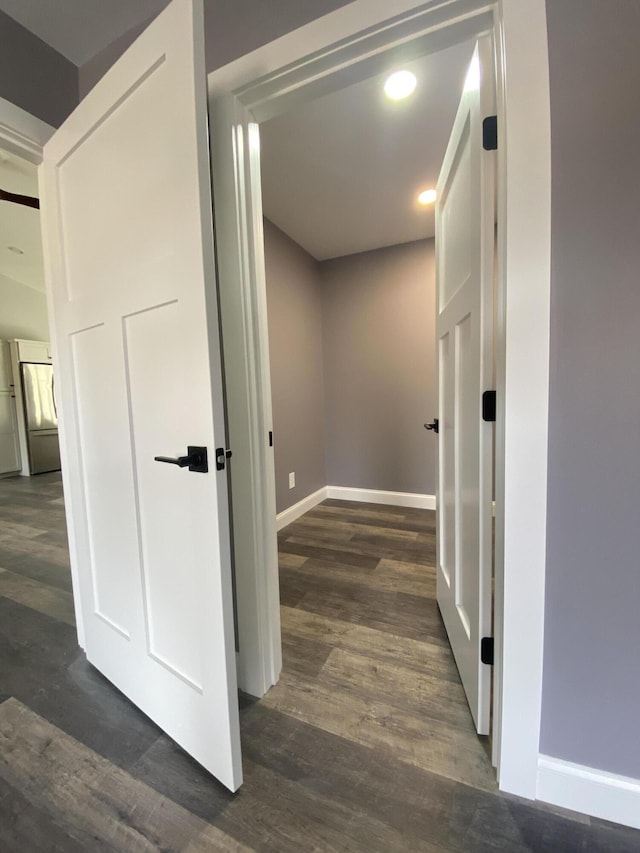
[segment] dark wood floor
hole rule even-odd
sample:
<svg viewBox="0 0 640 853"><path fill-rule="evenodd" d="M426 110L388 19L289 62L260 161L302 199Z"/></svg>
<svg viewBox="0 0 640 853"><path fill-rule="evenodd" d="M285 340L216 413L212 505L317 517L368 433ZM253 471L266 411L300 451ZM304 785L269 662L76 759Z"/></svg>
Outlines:
<svg viewBox="0 0 640 853"><path fill-rule="evenodd" d="M475 736L434 601L434 518L427 512L328 501L280 533L284 670L281 681L262 701L240 700L245 784L236 796L224 790L87 664L76 643L60 481L57 474L0 481L0 851L205 851L209 850L310 851L640 851L640 833L498 794L485 745Z"/></svg>

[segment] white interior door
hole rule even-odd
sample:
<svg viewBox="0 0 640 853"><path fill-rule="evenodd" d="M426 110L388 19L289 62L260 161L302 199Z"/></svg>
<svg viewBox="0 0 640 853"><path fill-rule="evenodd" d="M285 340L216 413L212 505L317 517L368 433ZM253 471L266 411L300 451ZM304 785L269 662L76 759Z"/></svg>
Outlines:
<svg viewBox="0 0 640 853"><path fill-rule="evenodd" d="M481 637L491 637L492 548L492 424L482 421L482 393L492 388L493 267L494 229L494 151L483 150L482 119L494 112L491 42L487 39L477 43L438 182L436 216L437 282L437 354L439 385L438 520L437 599L478 733L489 734L491 669L480 660Z"/></svg>
<svg viewBox="0 0 640 853"><path fill-rule="evenodd" d="M202 0L174 0L107 74L45 146L41 178L43 224L61 430L65 492L80 633L89 661L199 762L233 791L242 782L235 660L226 471L216 471L216 448L224 448L223 402L214 268ZM155 456L184 457L190 444L208 450L208 473L155 461Z"/></svg>

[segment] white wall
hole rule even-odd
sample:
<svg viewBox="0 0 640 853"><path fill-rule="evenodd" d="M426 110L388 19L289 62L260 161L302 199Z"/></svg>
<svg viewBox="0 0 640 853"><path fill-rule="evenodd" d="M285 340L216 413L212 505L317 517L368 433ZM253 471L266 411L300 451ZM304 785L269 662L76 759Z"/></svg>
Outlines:
<svg viewBox="0 0 640 853"><path fill-rule="evenodd" d="M0 340L6 340L16 338L32 340L49 340L46 298L44 293L0 274Z"/></svg>

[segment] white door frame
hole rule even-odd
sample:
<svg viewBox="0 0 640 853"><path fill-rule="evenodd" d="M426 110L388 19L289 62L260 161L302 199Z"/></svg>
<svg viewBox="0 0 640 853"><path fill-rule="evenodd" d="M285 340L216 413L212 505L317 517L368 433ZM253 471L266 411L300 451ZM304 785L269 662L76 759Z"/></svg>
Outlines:
<svg viewBox="0 0 640 853"><path fill-rule="evenodd" d="M260 696L278 679L280 648L272 458L266 443L271 424L268 343L262 235L258 122L352 81L383 71L390 56L404 61L493 29L496 47L499 144L498 155L498 400L496 495L496 563L494 705L494 753L501 789L534 800L536 793L541 708L546 534L550 276L550 115L545 0L394 0L391 20L389 0L357 0L209 74L215 214L227 386L236 388L235 398L229 401L229 420L235 466L244 455L244 468L236 467L232 476L236 541L241 536L255 559L236 563L238 597L241 686Z"/></svg>

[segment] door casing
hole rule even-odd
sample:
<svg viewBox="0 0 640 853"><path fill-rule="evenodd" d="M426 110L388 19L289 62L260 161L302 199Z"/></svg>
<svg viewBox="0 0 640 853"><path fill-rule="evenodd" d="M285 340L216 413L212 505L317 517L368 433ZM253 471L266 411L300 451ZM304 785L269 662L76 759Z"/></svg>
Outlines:
<svg viewBox="0 0 640 853"><path fill-rule="evenodd" d="M232 479L236 543L241 537L252 557L236 563L240 686L260 696L277 680L281 664L272 456L266 440L272 425L260 185L259 123L333 90L384 71L389 62L404 61L492 31L496 48L498 132L498 181L496 379L498 405L496 435L495 657L493 699L493 750L501 789L533 800L536 794L542 682L546 530L550 275L550 136L548 59L545 0L451 0L445 3L395 0L393 19L384 0L358 0L209 74L210 113L214 116L211 135L217 251L227 386L238 390L227 411L235 461L242 455L245 464L234 468Z"/></svg>

